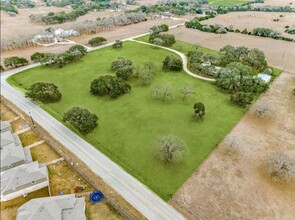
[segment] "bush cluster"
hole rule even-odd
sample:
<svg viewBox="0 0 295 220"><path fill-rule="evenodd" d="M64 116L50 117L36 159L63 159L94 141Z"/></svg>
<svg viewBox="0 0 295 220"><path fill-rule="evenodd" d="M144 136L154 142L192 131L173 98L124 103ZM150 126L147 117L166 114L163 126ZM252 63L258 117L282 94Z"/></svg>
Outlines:
<svg viewBox="0 0 295 220"><path fill-rule="evenodd" d="M117 98L117 97L126 93L130 91L131 90L131 86L123 81L123 80L115 76L107 75L103 76L101 76L97 79L94 79L91 84L90 87L90 93L96 96L103 96L108 95L112 98Z"/></svg>

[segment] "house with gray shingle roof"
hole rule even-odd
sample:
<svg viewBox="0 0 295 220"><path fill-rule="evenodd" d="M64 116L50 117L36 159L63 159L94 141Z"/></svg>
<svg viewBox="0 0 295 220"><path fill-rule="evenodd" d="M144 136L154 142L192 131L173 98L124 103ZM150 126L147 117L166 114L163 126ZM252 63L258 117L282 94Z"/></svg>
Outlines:
<svg viewBox="0 0 295 220"><path fill-rule="evenodd" d="M23 164L32 162L32 158L31 156L30 149L25 149L20 145L15 145L15 143L11 143L7 145L0 149L1 159L1 161L0 172L5 171L14 167L16 167Z"/></svg>
<svg viewBox="0 0 295 220"><path fill-rule="evenodd" d="M1 133L7 131L9 131L9 129L12 133L12 130L9 122L7 121L1 121L0 125L0 129Z"/></svg>
<svg viewBox="0 0 295 220"><path fill-rule="evenodd" d="M69 195L58 196L50 197L33 199L21 206L18 210L17 216L17 220L40 220L38 219L47 220L86 220L85 211L85 197L79 198L75 198L74 194Z"/></svg>
<svg viewBox="0 0 295 220"><path fill-rule="evenodd" d="M14 198L31 192L40 189L49 185L47 166L40 166L38 162L36 161L30 163L21 165L3 172L1 172L1 201L6 201Z"/></svg>
<svg viewBox="0 0 295 220"><path fill-rule="evenodd" d="M29 149L24 149L19 138L17 134L13 134L12 131L10 124L8 122L4 121L5 122L1 122L1 148L0 146L1 159L0 172L5 171L14 167L16 167L23 164L32 162L32 159L31 154Z"/></svg>

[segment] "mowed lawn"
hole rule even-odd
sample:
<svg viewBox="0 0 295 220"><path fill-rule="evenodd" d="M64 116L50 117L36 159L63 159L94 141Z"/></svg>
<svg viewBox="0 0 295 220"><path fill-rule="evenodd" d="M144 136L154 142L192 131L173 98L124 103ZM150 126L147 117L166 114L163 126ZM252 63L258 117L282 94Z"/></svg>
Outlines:
<svg viewBox="0 0 295 220"><path fill-rule="evenodd" d="M58 103L44 105L40 104L43 108L59 120L61 120L63 113L72 107L79 106L88 109L99 116L99 126L92 132L84 138L131 174L142 182L164 199L168 200L193 172L206 158L215 147L233 127L239 120L246 110L229 103L229 95L221 92L212 84L192 77L183 72L163 72L161 68L163 59L168 55L173 53L165 50L127 41L122 49L105 48L91 52L78 62L66 66L62 68L39 67L19 73L9 78L9 82L23 91L33 83L41 81L55 83L60 89L63 95L62 100ZM152 61L158 66L159 70L155 78L149 86L142 86L137 79L133 78L129 82L132 88L131 92L113 100L108 97L96 97L91 95L89 89L91 81L99 76L107 74L115 74L110 69L111 62L119 57L125 57L131 59L135 66L148 61ZM167 135L174 135L183 140L187 148L187 152L183 162L175 165L162 164L155 156L155 147L159 139ZM169 84L173 89L173 98L170 102L164 103L151 97L151 88L155 85L163 85ZM206 116L201 120L194 120L193 115L193 103L200 100L206 107ZM189 100L182 102L180 92L182 87L187 84L191 85L197 94Z"/></svg>
<svg viewBox="0 0 295 220"><path fill-rule="evenodd" d="M208 0L209 4L209 5L216 6L227 6L240 5L248 2L251 0Z"/></svg>

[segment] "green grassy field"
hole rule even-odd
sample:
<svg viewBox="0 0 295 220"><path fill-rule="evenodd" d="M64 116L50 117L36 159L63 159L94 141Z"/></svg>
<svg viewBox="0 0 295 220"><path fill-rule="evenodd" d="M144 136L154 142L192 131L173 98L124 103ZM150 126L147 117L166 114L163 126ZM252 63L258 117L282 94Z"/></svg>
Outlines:
<svg viewBox="0 0 295 220"><path fill-rule="evenodd" d="M227 6L240 5L248 2L251 0L207 0L209 1L209 5L216 6Z"/></svg>
<svg viewBox="0 0 295 220"><path fill-rule="evenodd" d="M40 104L45 110L59 120L61 120L63 113L74 106L85 107L99 116L99 126L91 133L84 138L135 177L141 181L164 199L168 200L210 153L216 146L241 118L246 110L230 103L228 94L220 92L217 87L212 84L192 77L183 72L161 72L162 60L172 52L157 48L132 42L126 42L122 49L105 48L91 52L76 63L69 64L62 68L38 67L17 74L9 78L9 82L22 91L29 87L32 83L40 81L56 83L63 95L62 100L54 104ZM118 57L127 57L136 65L152 60L160 69L151 85L145 87L140 84L136 78L129 81L133 91L114 100L107 97L95 97L90 95L89 89L91 81L101 75L108 74L114 74L110 69L111 62ZM177 136L183 140L187 149L187 155L182 163L175 165L162 164L155 157L155 146L160 138L169 134ZM160 84L169 84L173 89L173 101L165 103L151 98L151 87ZM194 120L193 115L193 104L196 100L205 103L207 115L201 120ZM181 100L180 91L185 84L191 85L197 94L185 102ZM187 49L194 46L186 44Z"/></svg>

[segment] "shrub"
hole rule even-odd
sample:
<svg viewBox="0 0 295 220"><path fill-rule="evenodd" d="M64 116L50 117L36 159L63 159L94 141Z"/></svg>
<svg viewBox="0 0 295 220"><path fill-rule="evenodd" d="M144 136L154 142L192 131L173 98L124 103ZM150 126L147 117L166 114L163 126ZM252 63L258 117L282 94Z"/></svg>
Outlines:
<svg viewBox="0 0 295 220"><path fill-rule="evenodd" d="M85 109L78 107L73 107L64 114L63 121L65 122L69 121L72 125L82 133L85 134L89 133L97 127L98 123L97 124L98 119L97 115L94 114L89 112L87 109Z"/></svg>
<svg viewBox="0 0 295 220"><path fill-rule="evenodd" d="M275 152L271 154L268 159L268 167L269 175L273 178L278 181L283 180L289 180L294 177L295 177L295 160L290 158L288 155L279 152Z"/></svg>
<svg viewBox="0 0 295 220"><path fill-rule="evenodd" d="M230 98L231 102L235 103L236 104L241 106L245 106L251 104L251 103L253 100L253 95L252 97L251 93L239 92L232 94Z"/></svg>
<svg viewBox="0 0 295 220"><path fill-rule="evenodd" d="M112 47L115 48L122 48L123 46L123 42L119 40L116 40L116 41L113 45Z"/></svg>
<svg viewBox="0 0 295 220"><path fill-rule="evenodd" d="M163 69L165 70L178 71L182 70L183 66L182 60L172 55L168 55L170 56L167 56L163 62Z"/></svg>
<svg viewBox="0 0 295 220"><path fill-rule="evenodd" d="M84 46L80 45L75 45L71 47L66 51L69 53L73 53L78 52L82 54L80 55L84 55L83 56L87 54L87 50Z"/></svg>
<svg viewBox="0 0 295 220"><path fill-rule="evenodd" d="M196 117L203 118L204 115L206 114L205 109L205 105L203 103L199 102L198 102L196 103L195 103L193 107L194 111L194 114Z"/></svg>
<svg viewBox="0 0 295 220"><path fill-rule="evenodd" d="M57 86L52 83L37 82L37 83L32 84L26 93L26 97L28 97L34 100L40 101L44 103L51 103L59 101L61 99L62 95L59 90Z"/></svg>
<svg viewBox="0 0 295 220"><path fill-rule="evenodd" d="M128 80L128 79L133 73L133 67L132 65L129 65L125 66L121 68L118 69L116 73L116 76L124 80Z"/></svg>
<svg viewBox="0 0 295 220"><path fill-rule="evenodd" d="M90 39L88 42L88 44L92 46L96 46L102 44L104 42L106 42L106 39L102 37L97 37Z"/></svg>
<svg viewBox="0 0 295 220"><path fill-rule="evenodd" d="M46 54L37 52L33 54L32 53L31 57L30 57L33 62L39 62L46 56L44 55Z"/></svg>
<svg viewBox="0 0 295 220"><path fill-rule="evenodd" d="M12 56L14 57L9 57L4 59L4 65L7 67L16 67L23 66L28 64L28 60L22 57Z"/></svg>
<svg viewBox="0 0 295 220"><path fill-rule="evenodd" d="M154 40L157 39L161 39L163 42L162 46L171 46L176 43L175 37L174 35L166 34L151 34L149 38L149 42L154 43Z"/></svg>
<svg viewBox="0 0 295 220"><path fill-rule="evenodd" d="M112 62L111 67L112 70L117 70L126 66L130 66L132 65L132 61L128 59L121 57L118 58L114 61Z"/></svg>

